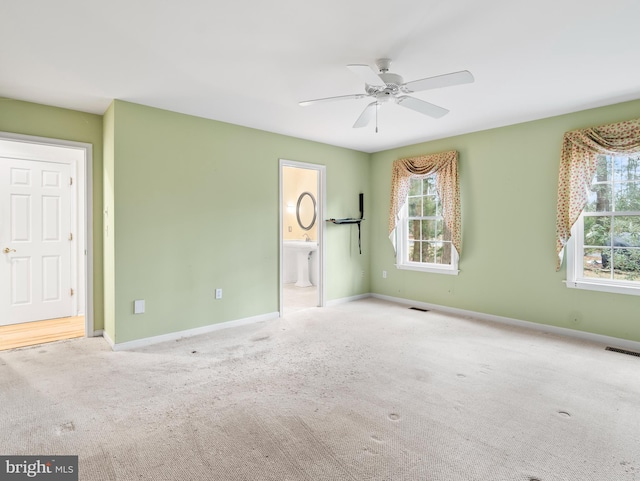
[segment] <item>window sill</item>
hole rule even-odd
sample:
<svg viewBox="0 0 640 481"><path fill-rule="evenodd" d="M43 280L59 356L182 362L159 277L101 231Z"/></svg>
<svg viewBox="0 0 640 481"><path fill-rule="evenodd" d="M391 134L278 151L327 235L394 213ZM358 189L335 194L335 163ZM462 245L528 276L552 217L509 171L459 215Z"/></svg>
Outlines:
<svg viewBox="0 0 640 481"><path fill-rule="evenodd" d="M396 264L396 268L403 270L408 270L449 275L458 275L459 271L458 269L451 267L440 267L419 265L407 264Z"/></svg>
<svg viewBox="0 0 640 481"><path fill-rule="evenodd" d="M572 288L620 294L633 295L640 295L640 286L623 285L619 284L615 285L606 283L602 283L584 280L574 281L567 280L563 281L568 288Z"/></svg>

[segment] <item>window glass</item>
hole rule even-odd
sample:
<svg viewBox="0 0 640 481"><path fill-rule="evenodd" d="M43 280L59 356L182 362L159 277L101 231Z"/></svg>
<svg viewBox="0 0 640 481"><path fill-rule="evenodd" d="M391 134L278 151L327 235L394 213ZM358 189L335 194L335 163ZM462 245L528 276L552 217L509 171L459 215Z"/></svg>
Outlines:
<svg viewBox="0 0 640 481"><path fill-rule="evenodd" d="M588 201L582 214L576 225L575 247L575 261L572 268L568 271L569 281L597 282L601 285L628 287L639 290L632 293L640 293L640 155L630 156L599 156L597 167L589 193Z"/></svg>
<svg viewBox="0 0 640 481"><path fill-rule="evenodd" d="M433 175L425 178L416 177L411 179L409 193L407 199L406 207L401 215L402 228L398 230L398 266L412 268L429 270L429 268L453 270L457 268L457 254L451 242L451 234L442 217L442 207L437 191L437 177Z"/></svg>

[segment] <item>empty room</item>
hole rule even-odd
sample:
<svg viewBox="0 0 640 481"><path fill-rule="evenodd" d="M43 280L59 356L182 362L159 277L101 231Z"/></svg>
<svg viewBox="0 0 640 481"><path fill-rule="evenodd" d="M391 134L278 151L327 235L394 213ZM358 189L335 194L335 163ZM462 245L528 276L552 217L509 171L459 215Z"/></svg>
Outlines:
<svg viewBox="0 0 640 481"><path fill-rule="evenodd" d="M640 54L634 41L640 4L634 0L517 3L502 1L298 2L90 2L3 1L0 19L0 348L0 479L118 480L495 481L640 481Z"/></svg>

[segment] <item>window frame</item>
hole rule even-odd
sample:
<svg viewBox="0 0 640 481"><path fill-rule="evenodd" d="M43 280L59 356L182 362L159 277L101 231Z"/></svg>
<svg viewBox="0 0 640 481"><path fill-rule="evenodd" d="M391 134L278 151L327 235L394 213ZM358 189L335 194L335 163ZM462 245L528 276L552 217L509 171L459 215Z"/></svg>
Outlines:
<svg viewBox="0 0 640 481"><path fill-rule="evenodd" d="M636 216L640 215L640 211L615 211L615 204L611 205L614 210L608 211L585 212L587 207L586 204L571 230L571 236L566 245L567 255L567 277L565 283L567 287L588 290L631 295L640 295L640 281L630 281L610 279L600 279L584 277L584 249L590 247L584 245L584 218L587 216L609 216L612 220L612 226L616 216ZM626 154L608 155L612 157L631 156ZM612 202L614 198L612 193Z"/></svg>
<svg viewBox="0 0 640 481"><path fill-rule="evenodd" d="M410 193L410 189L398 216L398 221L396 231L396 268L403 270L407 270L452 275L458 275L459 254L451 241L451 264L441 264L426 262L416 262L408 260L409 226L410 219L408 212ZM412 175L410 180L419 179L423 180L429 177L434 177L437 185L438 178L436 174L426 175L427 176ZM420 219L440 220L444 223L444 218L441 214L436 216L421 216Z"/></svg>

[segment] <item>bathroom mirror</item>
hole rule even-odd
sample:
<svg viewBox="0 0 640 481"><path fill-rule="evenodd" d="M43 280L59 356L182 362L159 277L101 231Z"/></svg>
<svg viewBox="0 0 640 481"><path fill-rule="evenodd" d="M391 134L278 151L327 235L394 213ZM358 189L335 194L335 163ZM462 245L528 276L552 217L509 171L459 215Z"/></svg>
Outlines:
<svg viewBox="0 0 640 481"><path fill-rule="evenodd" d="M316 219L316 201L314 196L309 192L303 192L299 197L297 202L296 213L297 221L300 227L305 230L309 230L314 226Z"/></svg>

